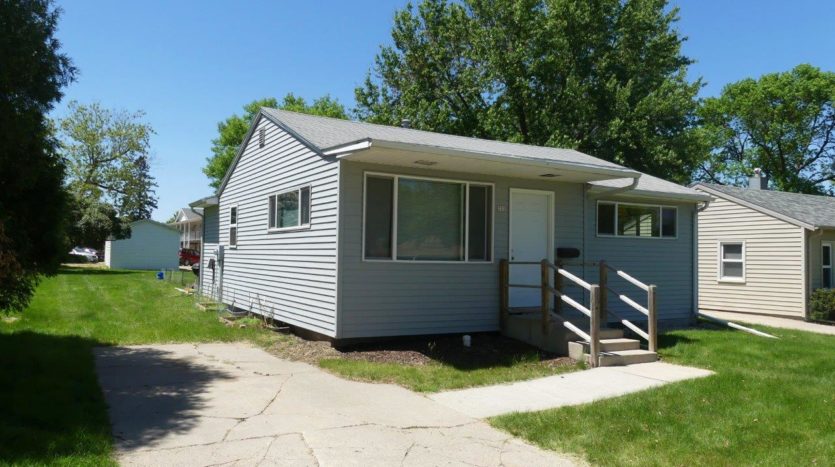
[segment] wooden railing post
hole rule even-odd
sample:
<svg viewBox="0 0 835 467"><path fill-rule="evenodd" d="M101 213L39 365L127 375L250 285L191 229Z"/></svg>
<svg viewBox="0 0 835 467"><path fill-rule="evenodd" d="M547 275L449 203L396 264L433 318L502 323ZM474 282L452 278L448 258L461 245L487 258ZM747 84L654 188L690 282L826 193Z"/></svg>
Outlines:
<svg viewBox="0 0 835 467"><path fill-rule="evenodd" d="M589 353L592 367L597 367L599 364L599 347L600 341L599 337L601 324L600 320L601 316L600 299L601 293L600 286L593 284L590 291L590 310L591 314L590 321L590 349Z"/></svg>
<svg viewBox="0 0 835 467"><path fill-rule="evenodd" d="M509 311L509 264L507 259L502 259L500 262L499 280L500 298L500 324L502 329L504 329L507 323Z"/></svg>
<svg viewBox="0 0 835 467"><path fill-rule="evenodd" d="M650 351L657 352L658 347L657 336L657 318L656 285L648 285L648 292L647 304L648 316L648 347Z"/></svg>
<svg viewBox="0 0 835 467"><path fill-rule="evenodd" d="M549 273L550 269L549 263L547 259L543 259L540 264L541 268L541 321L543 334L548 334L550 327L550 298L551 294L550 287L550 277Z"/></svg>
<svg viewBox="0 0 835 467"><path fill-rule="evenodd" d="M599 274L600 296L601 322L603 326L606 326L608 322L608 290L607 286L608 280L608 269L605 261L601 260L599 264Z"/></svg>
<svg viewBox="0 0 835 467"><path fill-rule="evenodd" d="M556 263L556 267L554 271L554 287L560 294L564 293L563 282L563 276L559 272L563 265L562 261L558 260ZM562 315L562 299L558 295L555 299L555 313Z"/></svg>

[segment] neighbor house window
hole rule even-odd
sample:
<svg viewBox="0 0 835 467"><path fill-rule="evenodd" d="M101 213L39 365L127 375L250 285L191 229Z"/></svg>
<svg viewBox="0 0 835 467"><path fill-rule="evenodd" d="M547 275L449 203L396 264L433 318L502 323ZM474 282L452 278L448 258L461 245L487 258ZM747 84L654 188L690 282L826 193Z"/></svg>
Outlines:
<svg viewBox="0 0 835 467"><path fill-rule="evenodd" d="M492 260L492 230L493 186L484 184L446 180L387 175L367 174L365 181L364 240L364 258L371 260L483 262Z"/></svg>
<svg viewBox="0 0 835 467"><path fill-rule="evenodd" d="M237 246L237 224L238 210L237 206L233 206L230 208L229 229L229 246Z"/></svg>
<svg viewBox="0 0 835 467"><path fill-rule="evenodd" d="M677 207L600 201L597 206L597 235L602 236L611 236L649 238L675 238L677 234Z"/></svg>
<svg viewBox="0 0 835 467"><path fill-rule="evenodd" d="M269 197L268 202L268 228L277 230L282 229L289 229L309 226L310 222L310 209L311 205L310 186L303 187L278 193Z"/></svg>
<svg viewBox="0 0 835 467"><path fill-rule="evenodd" d="M719 279L729 281L743 281L745 276L745 248L743 242L721 242L719 250Z"/></svg>
<svg viewBox="0 0 835 467"><path fill-rule="evenodd" d="M833 288L832 263L832 243L822 243L822 288Z"/></svg>

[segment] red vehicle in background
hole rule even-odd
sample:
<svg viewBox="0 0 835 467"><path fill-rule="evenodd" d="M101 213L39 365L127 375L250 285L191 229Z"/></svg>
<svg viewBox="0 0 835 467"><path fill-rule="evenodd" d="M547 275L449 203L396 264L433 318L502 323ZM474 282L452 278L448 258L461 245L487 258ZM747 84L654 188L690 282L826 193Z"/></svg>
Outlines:
<svg viewBox="0 0 835 467"><path fill-rule="evenodd" d="M198 251L193 249L181 248L179 251L179 264L181 265L190 266L194 264L199 264L200 260L200 255Z"/></svg>

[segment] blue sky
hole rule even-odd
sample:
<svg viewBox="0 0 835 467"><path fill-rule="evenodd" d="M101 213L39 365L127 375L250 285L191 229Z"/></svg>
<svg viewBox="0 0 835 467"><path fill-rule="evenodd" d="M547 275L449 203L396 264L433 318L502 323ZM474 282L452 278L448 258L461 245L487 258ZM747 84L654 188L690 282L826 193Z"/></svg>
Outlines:
<svg viewBox="0 0 835 467"><path fill-rule="evenodd" d="M153 173L158 183L159 207L153 218L164 221L178 208L211 192L201 168L209 153L217 122L240 110L242 105L258 97L281 97L289 91L310 99L329 93L350 108L354 105L353 90L364 78L380 45L389 42L394 11L405 6L406 0L296 1L116 1L58 0L58 4L64 11L57 36L80 71L77 81L66 89L65 98L52 114L56 117L64 115L67 101L74 99L84 103L98 101L107 107L145 112L156 133L152 139ZM787 70L800 63L810 63L829 71L835 70L835 36L831 32L831 19L835 14L835 1L732 0L689 0L672 2L681 9L678 27L689 39L685 44L685 54L698 61L690 70L692 77L702 76L707 83L701 95L716 95L729 82L770 72Z"/></svg>

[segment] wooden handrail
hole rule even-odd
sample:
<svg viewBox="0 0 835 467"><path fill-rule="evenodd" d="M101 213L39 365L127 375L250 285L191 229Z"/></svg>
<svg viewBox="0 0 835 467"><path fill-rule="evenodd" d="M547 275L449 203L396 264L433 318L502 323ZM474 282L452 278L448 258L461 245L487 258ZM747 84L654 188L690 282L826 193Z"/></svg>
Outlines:
<svg viewBox="0 0 835 467"><path fill-rule="evenodd" d="M618 298L646 316L649 316L649 309L642 306L628 297L624 295L618 295Z"/></svg>
<svg viewBox="0 0 835 467"><path fill-rule="evenodd" d="M552 314L550 310L551 298L556 295L555 311L559 312L562 303L566 303L590 318L590 332L586 333L557 313L552 315L560 319L565 327L590 343L589 355L592 366L599 366L600 344L600 326L608 322L607 313L612 313L622 325L648 341L648 346L651 351L657 351L657 320L656 285L647 285L626 273L612 267L603 260L593 264L599 265L600 277L600 284L592 284L563 268L562 263L554 264L544 258L541 262L522 261L509 261L504 259L500 261L499 283L500 287L500 317L502 324L506 324L510 312L509 288L541 289L541 299L540 308L543 334L549 333ZM607 292L612 292L622 301L648 317L647 333L633 323L616 315L608 309ZM647 292L647 307L642 306L624 294L620 294L608 286L608 269L635 286ZM510 284L509 279L509 265L540 265L540 284ZM563 292L564 287L575 285L590 292L589 308L586 307ZM550 270L554 270L554 284L551 285ZM563 284L563 278L570 279L570 284Z"/></svg>
<svg viewBox="0 0 835 467"><path fill-rule="evenodd" d="M575 325L567 320L563 317L558 315L553 316L561 322L562 322L563 326L570 330L579 336L587 341L591 341L591 336L583 331Z"/></svg>
<svg viewBox="0 0 835 467"><path fill-rule="evenodd" d="M563 276L570 279L574 282L587 290L591 291L591 284L590 284L582 279L564 269L560 268L556 271Z"/></svg>
<svg viewBox="0 0 835 467"><path fill-rule="evenodd" d="M649 286L631 276L623 271L617 270L616 273L618 276L626 280L642 290L647 291L649 290Z"/></svg>

